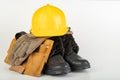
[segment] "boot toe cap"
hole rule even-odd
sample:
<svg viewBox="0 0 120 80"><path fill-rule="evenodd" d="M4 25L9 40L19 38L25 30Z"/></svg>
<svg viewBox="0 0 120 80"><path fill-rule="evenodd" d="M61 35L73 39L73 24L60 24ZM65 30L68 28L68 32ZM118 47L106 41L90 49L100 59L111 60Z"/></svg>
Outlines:
<svg viewBox="0 0 120 80"><path fill-rule="evenodd" d="M71 67L73 71L80 70L82 70L90 68L90 63L86 60L82 59L84 60L75 60L71 63Z"/></svg>

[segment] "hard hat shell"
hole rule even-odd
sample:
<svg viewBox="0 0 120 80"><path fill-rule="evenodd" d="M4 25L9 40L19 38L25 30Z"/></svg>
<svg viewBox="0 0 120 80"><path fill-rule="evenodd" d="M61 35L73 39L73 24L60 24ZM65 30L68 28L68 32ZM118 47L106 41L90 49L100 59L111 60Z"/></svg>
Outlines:
<svg viewBox="0 0 120 80"><path fill-rule="evenodd" d="M66 19L64 14L63 11L58 8L48 4L49 5L44 6L40 8L33 14L32 21L31 33L35 36L39 37L44 36L58 36L66 34L68 30L66 23Z"/></svg>

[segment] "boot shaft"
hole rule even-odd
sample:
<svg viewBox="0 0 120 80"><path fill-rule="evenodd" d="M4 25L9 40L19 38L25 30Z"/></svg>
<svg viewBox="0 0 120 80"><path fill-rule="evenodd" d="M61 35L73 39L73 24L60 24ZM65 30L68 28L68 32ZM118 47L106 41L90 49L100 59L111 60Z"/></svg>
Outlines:
<svg viewBox="0 0 120 80"><path fill-rule="evenodd" d="M63 56L64 56L64 49L65 51L62 40L60 36L55 36L57 37L51 37L50 39L54 41L53 47L51 52L50 57L55 55L59 54Z"/></svg>
<svg viewBox="0 0 120 80"><path fill-rule="evenodd" d="M68 53L69 51L69 53L73 51L74 52L77 54L79 50L79 47L77 43L76 43L74 38L72 34L67 34L63 36L61 36L63 43L63 45L66 51L65 51L67 55Z"/></svg>

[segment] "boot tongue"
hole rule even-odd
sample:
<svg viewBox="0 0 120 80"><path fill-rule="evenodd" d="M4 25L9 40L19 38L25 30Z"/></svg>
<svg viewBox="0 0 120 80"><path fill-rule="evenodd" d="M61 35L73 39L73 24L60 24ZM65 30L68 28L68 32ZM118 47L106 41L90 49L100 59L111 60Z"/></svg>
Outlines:
<svg viewBox="0 0 120 80"><path fill-rule="evenodd" d="M65 56L66 59L70 59L75 60L79 59L80 60L83 58L79 56L78 56L73 50L70 54Z"/></svg>

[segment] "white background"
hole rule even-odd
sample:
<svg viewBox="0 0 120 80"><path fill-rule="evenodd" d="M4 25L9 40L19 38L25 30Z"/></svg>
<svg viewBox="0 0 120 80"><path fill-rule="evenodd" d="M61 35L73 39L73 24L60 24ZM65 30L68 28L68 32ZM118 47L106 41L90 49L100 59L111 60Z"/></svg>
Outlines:
<svg viewBox="0 0 120 80"><path fill-rule="evenodd" d="M0 0L0 80L9 80L7 79L14 80L64 80L114 80L120 80L120 28L120 4L119 0L50 0ZM21 75L15 72L10 71L9 68L10 66L4 63L4 59L7 54L7 50L11 41L14 36L16 32L23 31L29 32L31 25L31 21L32 15L36 9L47 4L48 3L58 7L63 10L66 16L68 26L71 26L72 30L73 30L75 39L80 47L79 55L88 60L91 64L91 69L89 69L85 71L74 73L72 72L64 76L53 76L43 75L40 77L34 77L23 75Z"/></svg>

